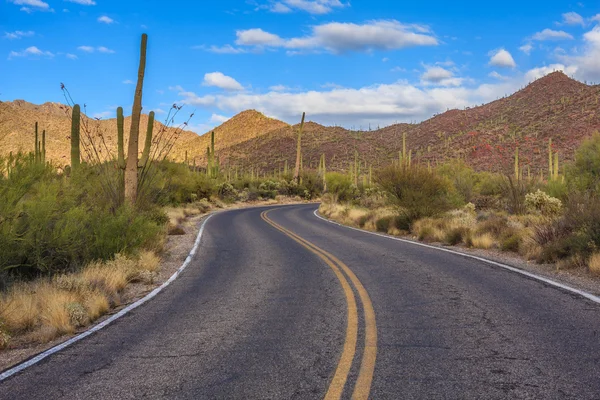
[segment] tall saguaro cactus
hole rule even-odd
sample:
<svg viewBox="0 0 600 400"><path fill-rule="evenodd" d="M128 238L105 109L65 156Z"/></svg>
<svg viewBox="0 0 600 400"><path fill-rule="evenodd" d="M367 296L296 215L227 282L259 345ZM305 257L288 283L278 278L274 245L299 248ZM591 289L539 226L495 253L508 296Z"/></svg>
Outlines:
<svg viewBox="0 0 600 400"><path fill-rule="evenodd" d="M44 129L42 133L41 152L41 163L44 164L46 163L46 132Z"/></svg>
<svg viewBox="0 0 600 400"><path fill-rule="evenodd" d="M124 144L124 121L123 108L118 106L117 111L117 136L118 158L118 166L121 170L125 170L126 165L125 161Z"/></svg>
<svg viewBox="0 0 600 400"><path fill-rule="evenodd" d="M79 168L81 160L80 151L80 122L81 114L80 107L78 104L74 104L72 112L71 137L71 167L73 171L77 170Z"/></svg>
<svg viewBox="0 0 600 400"><path fill-rule="evenodd" d="M304 111L302 115L301 124L298 132L297 147L297 155L295 168L294 175L294 179L299 185L300 181L300 177L302 165L301 164L302 160L301 145L301 138L303 130L305 118L305 113Z"/></svg>
<svg viewBox="0 0 600 400"><path fill-rule="evenodd" d="M39 155L39 150L38 143L39 139L38 128L38 122L35 122L35 134L34 153L34 162L37 163L38 163Z"/></svg>
<svg viewBox="0 0 600 400"><path fill-rule="evenodd" d="M142 166L146 166L149 160L152 141L153 133L153 128L155 117L155 111L150 111L149 116L147 130L146 135L145 144L140 165Z"/></svg>
<svg viewBox="0 0 600 400"><path fill-rule="evenodd" d="M132 109L131 124L128 147L128 153L125 172L125 200L132 205L136 202L138 186L138 155L140 119L142 108L142 103L143 83L144 79L146 62L147 34L143 34L141 40L140 57L137 82L133 105Z"/></svg>

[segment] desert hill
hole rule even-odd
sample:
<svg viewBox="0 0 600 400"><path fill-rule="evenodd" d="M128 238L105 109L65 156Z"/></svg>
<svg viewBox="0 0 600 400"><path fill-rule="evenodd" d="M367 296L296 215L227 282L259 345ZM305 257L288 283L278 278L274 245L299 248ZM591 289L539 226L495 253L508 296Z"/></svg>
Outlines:
<svg viewBox="0 0 600 400"><path fill-rule="evenodd" d="M406 135L407 148L411 150L413 162L436 164L449 159L462 158L478 170L513 171L514 149L519 148L521 166L532 174L545 173L548 167L548 139L553 138L553 152L558 152L561 164L573 158L574 152L583 139L600 129L600 115L599 110L600 85L590 86L574 80L559 72L555 72L536 81L512 95L481 106L459 110L450 110L418 124L398 124L372 131L352 131L339 127L326 127L310 121L306 123L302 142L304 166L316 168L322 154L326 154L328 170L347 170L357 155L363 167L370 166L378 167L396 160L402 148L402 136ZM281 121L269 118L254 110L247 110L235 116L214 130L216 137L216 152L221 165L266 171L282 169L287 161L289 169L295 164L297 125L291 126ZM19 151L30 151L33 147L33 124L38 121L41 129L46 129L48 158L60 164L68 163L70 122L64 106L56 103L48 103L38 106L20 100L0 103L0 154ZM206 164L206 149L210 142L210 134L198 135L189 131L182 131L171 155L175 160L184 161L187 152L189 162L201 166ZM116 119L97 121L111 147L116 140ZM145 131L148 116L143 116L141 130ZM128 137L129 118L126 118L125 129Z"/></svg>

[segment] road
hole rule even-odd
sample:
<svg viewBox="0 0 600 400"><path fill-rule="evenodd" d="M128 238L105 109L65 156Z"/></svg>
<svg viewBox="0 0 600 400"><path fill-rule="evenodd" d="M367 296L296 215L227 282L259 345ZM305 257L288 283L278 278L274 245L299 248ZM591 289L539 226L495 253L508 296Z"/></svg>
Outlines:
<svg viewBox="0 0 600 400"><path fill-rule="evenodd" d="M235 210L214 215L207 223L199 251L185 272L158 296L102 330L0 383L0 399L126 399L149 398L203 399L311 399L332 398L415 399L600 399L600 305L506 270L477 261L337 226L313 216L316 204L284 207Z"/></svg>

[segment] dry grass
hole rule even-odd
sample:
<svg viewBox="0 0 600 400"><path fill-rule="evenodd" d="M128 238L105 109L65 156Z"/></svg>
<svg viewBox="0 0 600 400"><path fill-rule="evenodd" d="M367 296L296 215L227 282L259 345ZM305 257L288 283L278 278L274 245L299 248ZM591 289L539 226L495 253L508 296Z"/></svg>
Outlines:
<svg viewBox="0 0 600 400"><path fill-rule="evenodd" d="M600 276L600 253L594 253L589 259L587 263L588 267L590 273L597 276Z"/></svg>
<svg viewBox="0 0 600 400"><path fill-rule="evenodd" d="M129 283L136 282L153 283L160 265L160 260L152 251L142 251L136 259L118 255L108 262L93 262L78 273L57 276L53 279L45 279L16 285L0 297L0 348L6 347L5 337L20 335L32 342L47 342L61 335L73 333L75 329L95 321L109 310L111 305L117 305L121 302L120 295Z"/></svg>
<svg viewBox="0 0 600 400"><path fill-rule="evenodd" d="M476 234L472 236L471 241L472 247L479 249L488 249L492 248L496 246L496 241L492 235L488 233L481 234Z"/></svg>

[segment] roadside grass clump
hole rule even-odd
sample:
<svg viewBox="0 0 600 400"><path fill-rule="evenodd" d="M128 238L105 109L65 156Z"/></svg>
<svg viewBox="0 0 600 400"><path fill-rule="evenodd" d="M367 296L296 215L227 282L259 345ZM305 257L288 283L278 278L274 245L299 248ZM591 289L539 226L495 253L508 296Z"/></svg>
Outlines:
<svg viewBox="0 0 600 400"><path fill-rule="evenodd" d="M596 276L600 276L600 252L595 252L597 253L592 254L589 259L587 263L588 269L591 274Z"/></svg>
<svg viewBox="0 0 600 400"><path fill-rule="evenodd" d="M474 234L471 238L471 247L478 249L482 249L486 250L495 247L496 243L494 238L491 234L487 233L481 234Z"/></svg>
<svg viewBox="0 0 600 400"><path fill-rule="evenodd" d="M58 275L54 277L16 284L0 296L0 330L9 336L20 335L27 341L36 342L46 342L64 334L71 334L78 328L90 324L106 313L110 308L121 304L123 291L130 283L139 282L150 285L159 270L160 260L152 251L141 251L138 256L132 257L119 254L109 261L94 261L78 272Z"/></svg>

